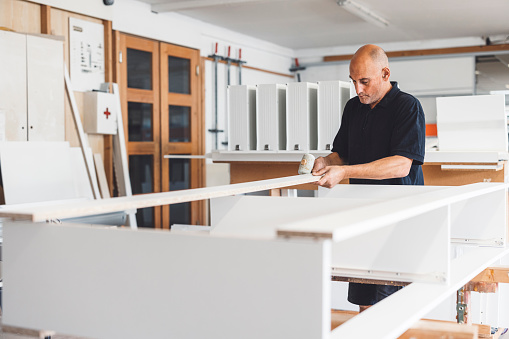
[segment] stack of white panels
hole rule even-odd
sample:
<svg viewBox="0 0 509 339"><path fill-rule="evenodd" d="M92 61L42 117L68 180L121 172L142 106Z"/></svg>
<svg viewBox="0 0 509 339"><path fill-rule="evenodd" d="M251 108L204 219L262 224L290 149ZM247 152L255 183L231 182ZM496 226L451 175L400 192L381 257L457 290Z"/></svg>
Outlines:
<svg viewBox="0 0 509 339"><path fill-rule="evenodd" d="M286 150L286 85L280 84L264 84L262 85L257 85L256 109L257 137L257 150Z"/></svg>
<svg viewBox="0 0 509 339"><path fill-rule="evenodd" d="M322 81L318 83L318 113L317 117L318 125L318 145L317 150L331 150L333 141L338 131L341 124L342 113L345 105L350 97L350 83L341 81Z"/></svg>
<svg viewBox="0 0 509 339"><path fill-rule="evenodd" d="M228 148L230 151L237 150L243 151L250 150L255 150L256 146L256 87L247 85L233 85L228 87L227 95L228 107L228 121L229 143Z"/></svg>
<svg viewBox="0 0 509 339"><path fill-rule="evenodd" d="M318 84L314 83L299 82L297 83L288 83L287 88L287 150L298 150L302 151L317 150L317 96Z"/></svg>
<svg viewBox="0 0 509 339"><path fill-rule="evenodd" d="M437 98L437 130L439 146L439 151L491 151L508 152L508 141L507 120L505 110L505 96L501 94L499 95L461 96L455 97L441 97Z"/></svg>

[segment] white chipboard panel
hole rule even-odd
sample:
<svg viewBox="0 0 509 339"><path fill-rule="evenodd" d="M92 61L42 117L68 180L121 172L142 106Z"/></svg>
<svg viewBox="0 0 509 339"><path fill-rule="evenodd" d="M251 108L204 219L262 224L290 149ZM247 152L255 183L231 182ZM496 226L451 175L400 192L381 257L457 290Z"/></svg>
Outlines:
<svg viewBox="0 0 509 339"><path fill-rule="evenodd" d="M481 95L475 96L441 97L437 98L437 131L440 151L489 151L508 152L508 144L507 119L505 111L505 99L504 95Z"/></svg>
<svg viewBox="0 0 509 339"><path fill-rule="evenodd" d="M27 59L28 97L28 140L33 141L65 141L65 117L64 104L65 104L64 77L63 41L28 35L27 38Z"/></svg>
<svg viewBox="0 0 509 339"><path fill-rule="evenodd" d="M317 107L318 111L317 115L318 133L318 143L317 150L331 150L334 139L340 127L341 123L342 114L347 101L350 99L350 83L341 81L322 81L318 83L318 94Z"/></svg>
<svg viewBox="0 0 509 339"><path fill-rule="evenodd" d="M449 264L448 259L450 246L448 208L447 206L379 228L374 227L371 231L340 242L333 242L331 264L335 275L377 279L388 279L396 281L447 281L449 274ZM225 198L225 203L230 202L230 209L211 231L211 236L222 236L248 238L260 238L271 239L277 236L277 231L279 227L297 222L306 222L311 233L316 223L315 217L356 210L360 214L367 214L373 205L381 201L372 199L328 198L291 198L269 197L244 197L239 199ZM348 222L339 215L335 217L338 228L348 226ZM401 253L405 253L405 260L401 258ZM372 221L375 227L377 221ZM365 252L366 248L373 249Z"/></svg>
<svg viewBox="0 0 509 339"><path fill-rule="evenodd" d="M314 83L300 82L287 84L287 105L287 150L298 150L305 151L316 150L318 141L317 114L317 96L318 84Z"/></svg>
<svg viewBox="0 0 509 339"><path fill-rule="evenodd" d="M0 143L0 160L2 171L2 179L4 186L4 192L6 204L17 204L76 198L75 174L72 169L69 142L28 142L8 142Z"/></svg>
<svg viewBox="0 0 509 339"><path fill-rule="evenodd" d="M228 107L228 149L231 151L236 150L241 151L252 150L256 150L256 87L248 85L233 85L228 87L227 95Z"/></svg>
<svg viewBox="0 0 509 339"><path fill-rule="evenodd" d="M28 136L27 131L27 89L26 42L26 35L0 30L0 109L5 113L5 136L7 141L26 141Z"/></svg>
<svg viewBox="0 0 509 339"><path fill-rule="evenodd" d="M280 84L263 84L257 86L256 97L257 151L267 150L270 151L286 149L286 85Z"/></svg>
<svg viewBox="0 0 509 339"><path fill-rule="evenodd" d="M214 238L206 236L177 234L154 230L133 230L74 225L34 224L22 222L4 224L4 286L10 290L4 299L2 324L33 329L52 329L58 333L89 338L168 338L191 339L197 338L228 339L240 338L251 339L310 338L327 339L330 331L330 242Z"/></svg>

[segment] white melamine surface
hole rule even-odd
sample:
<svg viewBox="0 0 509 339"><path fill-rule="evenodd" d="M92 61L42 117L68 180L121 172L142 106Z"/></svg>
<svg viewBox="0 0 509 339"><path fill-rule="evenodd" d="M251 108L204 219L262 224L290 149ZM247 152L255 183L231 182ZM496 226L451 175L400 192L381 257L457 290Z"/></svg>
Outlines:
<svg viewBox="0 0 509 339"><path fill-rule="evenodd" d="M318 139L317 150L331 150L334 139L340 127L343 110L346 103L350 98L350 83L342 81L320 81L318 84L318 96L317 105L318 111L317 115L318 135Z"/></svg>
<svg viewBox="0 0 509 339"><path fill-rule="evenodd" d="M5 130L6 140L11 141L24 141L28 140L27 127L27 90L26 43L26 35L0 30L0 74L2 74L0 81L0 110L4 111L5 117Z"/></svg>
<svg viewBox="0 0 509 339"><path fill-rule="evenodd" d="M339 212L313 218L314 224L312 228L307 222L296 222L282 226L278 229L278 234L283 235L297 235L298 233L307 234L310 232L332 237L333 241L339 241L372 231L378 228L423 214L437 208L455 203L464 200L501 190L507 191L507 184L483 183L477 183L469 185L448 188L399 199L393 199L375 204L361 213L353 210L344 212Z"/></svg>
<svg viewBox="0 0 509 339"><path fill-rule="evenodd" d="M28 142L8 142L0 143L0 158L6 205L16 204L76 198L75 175L71 166L70 148L68 142Z"/></svg>
<svg viewBox="0 0 509 339"><path fill-rule="evenodd" d="M318 134L317 125L317 93L318 85L314 83L297 82L287 84L287 95L286 99L287 117L287 150L296 150L307 151L317 149Z"/></svg>
<svg viewBox="0 0 509 339"><path fill-rule="evenodd" d="M256 149L259 151L268 150L286 150L286 85L280 84L262 84L256 86L256 125L257 145Z"/></svg>
<svg viewBox="0 0 509 339"><path fill-rule="evenodd" d="M439 149L442 151L484 151L507 152L508 148L507 118L505 111L505 95L480 95L478 96L442 97L437 97L437 131L439 143Z"/></svg>
<svg viewBox="0 0 509 339"><path fill-rule="evenodd" d="M332 247L332 265L334 274L375 279L388 279L398 281L442 281L448 279L449 233L447 206L422 215L351 238L347 241L333 242ZM296 222L306 222L311 233L316 223L314 219L319 216L335 214L337 224L342 225L341 212L351 211L360 214L369 214L370 206L381 201L377 199L316 198L249 197L245 196L238 199L228 198L231 208L217 224L211 232L212 236L233 236L243 238L256 238L271 239L276 238L278 227ZM403 258L400 253L406 253Z"/></svg>
<svg viewBox="0 0 509 339"><path fill-rule="evenodd" d="M233 85L228 87L227 97L228 99L228 148L230 151L237 150L243 151L254 150L256 149L256 87L247 85Z"/></svg>
<svg viewBox="0 0 509 339"><path fill-rule="evenodd" d="M448 151L426 151L424 163L496 163L502 160L509 160L509 155L507 152L487 151L454 151L456 152Z"/></svg>
<svg viewBox="0 0 509 339"><path fill-rule="evenodd" d="M64 64L63 41L51 39L35 36L27 35L27 71L28 85L27 89L28 97L28 140L33 141L65 141L65 136L64 97L65 93L64 88Z"/></svg>
<svg viewBox="0 0 509 339"><path fill-rule="evenodd" d="M189 338L234 339L328 338L330 331L330 242L301 241L224 239L193 235L178 235L163 231L121 229L64 225L11 223L4 226L4 297L2 323L6 325L37 329L51 329L59 333L94 338Z"/></svg>

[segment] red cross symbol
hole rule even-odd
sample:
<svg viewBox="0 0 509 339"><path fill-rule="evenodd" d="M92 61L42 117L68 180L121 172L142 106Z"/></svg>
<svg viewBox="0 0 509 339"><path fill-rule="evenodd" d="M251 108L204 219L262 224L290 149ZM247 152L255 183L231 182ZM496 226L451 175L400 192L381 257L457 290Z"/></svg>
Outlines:
<svg viewBox="0 0 509 339"><path fill-rule="evenodd" d="M106 119L108 119L109 115L111 115L111 112L108 111L108 107L104 113L106 115Z"/></svg>

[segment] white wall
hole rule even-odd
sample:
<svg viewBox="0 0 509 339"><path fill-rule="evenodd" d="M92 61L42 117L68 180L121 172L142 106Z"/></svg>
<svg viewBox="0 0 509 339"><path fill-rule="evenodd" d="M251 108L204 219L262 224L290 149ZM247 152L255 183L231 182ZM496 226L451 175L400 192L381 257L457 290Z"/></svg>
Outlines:
<svg viewBox="0 0 509 339"><path fill-rule="evenodd" d="M391 72L391 81L397 81L401 89L421 99L421 103L424 109L427 123L436 123L436 114L435 99L437 96L452 95L473 95L475 87L475 57L471 56L463 56L461 57L436 57L400 60L394 59L389 61ZM303 81L341 80L348 81L349 77L349 62L342 62L328 65L324 64L320 66L308 67L301 75Z"/></svg>

